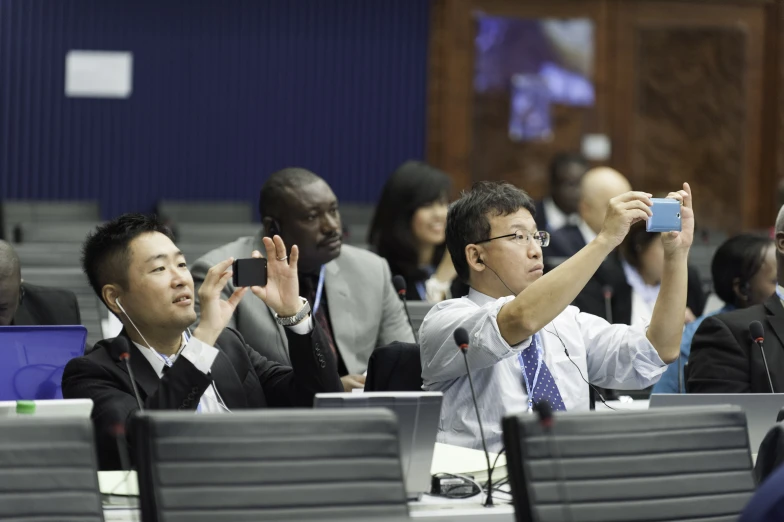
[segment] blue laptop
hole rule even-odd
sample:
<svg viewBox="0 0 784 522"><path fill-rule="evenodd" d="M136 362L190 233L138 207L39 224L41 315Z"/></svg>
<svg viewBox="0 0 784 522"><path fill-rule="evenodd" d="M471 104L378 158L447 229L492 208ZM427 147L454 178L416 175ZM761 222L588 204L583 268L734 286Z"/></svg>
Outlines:
<svg viewBox="0 0 784 522"><path fill-rule="evenodd" d="M85 326L16 326L0 327L0 401L31 400L62 399L61 381L65 365L70 359L83 355L87 333Z"/></svg>

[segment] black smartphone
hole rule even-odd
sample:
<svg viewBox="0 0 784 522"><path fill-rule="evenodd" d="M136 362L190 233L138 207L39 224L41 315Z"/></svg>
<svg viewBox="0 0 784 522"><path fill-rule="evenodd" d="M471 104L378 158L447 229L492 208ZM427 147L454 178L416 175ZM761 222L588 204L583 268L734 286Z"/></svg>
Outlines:
<svg viewBox="0 0 784 522"><path fill-rule="evenodd" d="M232 276L233 284L236 288L242 287L259 286L266 286L267 282L267 259L263 258L248 258L244 259L238 259L234 261L232 268L233 272Z"/></svg>

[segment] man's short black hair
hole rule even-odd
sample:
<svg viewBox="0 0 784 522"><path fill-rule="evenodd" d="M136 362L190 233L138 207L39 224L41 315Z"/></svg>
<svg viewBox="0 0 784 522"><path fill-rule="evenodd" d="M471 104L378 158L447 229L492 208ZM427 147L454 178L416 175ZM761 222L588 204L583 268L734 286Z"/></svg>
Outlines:
<svg viewBox="0 0 784 522"><path fill-rule="evenodd" d="M289 167L278 171L272 174L265 183L261 189L259 199L259 211L262 218L269 217L280 219L281 210L283 206L289 189L295 189L323 179L307 169L296 167Z"/></svg>
<svg viewBox="0 0 784 522"><path fill-rule="evenodd" d="M129 245L134 239L143 234L153 232L159 232L174 240L172 232L157 216L132 213L123 215L103 225L98 226L94 232L88 234L82 249L82 267L89 280L91 286L99 298L103 300L102 289L106 284L117 284L127 289L130 257Z"/></svg>
<svg viewBox="0 0 784 522"><path fill-rule="evenodd" d="M522 209L526 209L535 217L535 205L526 192L506 182L481 181L474 183L470 191L462 193L460 198L450 205L447 218L446 241L456 272L462 281L469 283L470 270L465 254L466 246L489 238L491 230L489 217L510 215Z"/></svg>

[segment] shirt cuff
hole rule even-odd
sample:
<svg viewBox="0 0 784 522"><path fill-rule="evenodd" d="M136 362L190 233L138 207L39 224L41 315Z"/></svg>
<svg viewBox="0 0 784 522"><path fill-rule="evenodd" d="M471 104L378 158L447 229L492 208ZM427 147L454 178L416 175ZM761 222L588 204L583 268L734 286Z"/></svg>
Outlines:
<svg viewBox="0 0 784 522"><path fill-rule="evenodd" d="M290 329L294 333L300 335L307 335L311 333L314 328L312 315L308 315L307 319L306 319L295 325L285 327Z"/></svg>
<svg viewBox="0 0 784 522"><path fill-rule="evenodd" d="M211 371L211 368L219 352L219 350L205 343L194 337L190 337L189 341L183 349L180 355L187 359L200 371L206 375Z"/></svg>

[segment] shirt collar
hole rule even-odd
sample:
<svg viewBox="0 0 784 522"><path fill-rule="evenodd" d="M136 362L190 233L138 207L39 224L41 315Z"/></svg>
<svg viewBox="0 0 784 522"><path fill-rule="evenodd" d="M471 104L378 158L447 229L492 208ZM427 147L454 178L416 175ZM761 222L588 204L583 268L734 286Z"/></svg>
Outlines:
<svg viewBox="0 0 784 522"><path fill-rule="evenodd" d="M476 304L480 307L482 307L490 303L496 302L498 299L492 297L476 290L472 288L470 288L467 298ZM514 298L512 296L507 296L500 299Z"/></svg>
<svg viewBox="0 0 784 522"><path fill-rule="evenodd" d="M585 221L581 219L578 223L577 227L583 237L584 241L585 241L586 245L595 239L597 235L588 225Z"/></svg>
<svg viewBox="0 0 784 522"><path fill-rule="evenodd" d="M163 370L166 364L160 355L155 351L141 344L134 342L134 344L139 350L155 371L159 378L163 376ZM176 355L167 358L173 364L179 354L187 343L187 338L185 332L183 332L181 345Z"/></svg>
<svg viewBox="0 0 784 522"><path fill-rule="evenodd" d="M658 296L660 288L660 284L656 285L648 285L643 279L639 272L626 261L622 261L622 265L627 282L634 292L638 294L645 302L650 304L655 302Z"/></svg>
<svg viewBox="0 0 784 522"><path fill-rule="evenodd" d="M574 213L570 214L565 213L556 205L551 197L548 197L542 200L542 205L547 221L547 228L551 231L557 230L567 225L577 225L581 221L578 214Z"/></svg>
<svg viewBox="0 0 784 522"><path fill-rule="evenodd" d="M555 230L559 229L566 225L568 217L554 202L549 196L543 200L542 205L547 221L548 228Z"/></svg>

